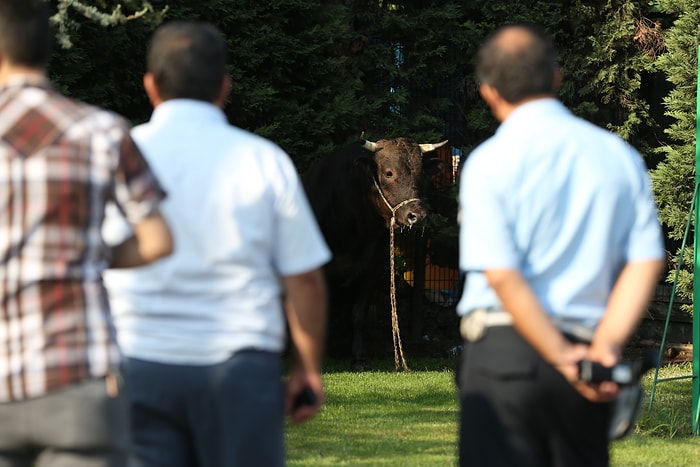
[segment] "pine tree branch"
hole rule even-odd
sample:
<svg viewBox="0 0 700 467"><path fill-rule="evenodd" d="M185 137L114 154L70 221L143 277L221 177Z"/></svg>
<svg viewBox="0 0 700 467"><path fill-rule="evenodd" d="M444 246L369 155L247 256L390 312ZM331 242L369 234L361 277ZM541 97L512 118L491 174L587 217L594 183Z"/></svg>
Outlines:
<svg viewBox="0 0 700 467"><path fill-rule="evenodd" d="M167 5L162 10L156 10L148 0L135 1L129 0L125 2L134 12L130 14L124 13L120 3L110 11L101 9L96 6L86 4L85 0L57 0L56 12L51 18L51 22L56 28L56 39L61 47L68 48L72 47L71 32L78 27L78 23L70 17L71 10L85 18L103 27L113 26L140 19L160 22L168 9Z"/></svg>

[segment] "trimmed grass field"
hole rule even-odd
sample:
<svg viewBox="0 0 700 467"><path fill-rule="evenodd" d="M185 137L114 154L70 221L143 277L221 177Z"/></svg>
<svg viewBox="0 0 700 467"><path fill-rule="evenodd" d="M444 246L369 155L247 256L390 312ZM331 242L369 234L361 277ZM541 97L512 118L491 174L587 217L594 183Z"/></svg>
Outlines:
<svg viewBox="0 0 700 467"><path fill-rule="evenodd" d="M412 372L396 373L392 360L374 364L376 370L362 373L346 371L345 365L330 362L324 371L327 399L325 407L316 419L300 426L287 428L288 466L456 466L458 404L453 371L456 360L408 360ZM648 411L649 399L644 400L643 411L634 434L612 445L612 466L700 466L700 440L691 436L691 379L657 382L652 410ZM659 379L691 375L690 364L662 367ZM643 383L648 397L653 377L652 370Z"/></svg>
<svg viewBox="0 0 700 467"><path fill-rule="evenodd" d="M646 396L634 435L612 444L612 466L700 466L700 440L692 435L692 380L684 377L692 375L692 367L689 363L666 365L660 369L651 407L649 401L654 375L654 369L646 375L643 382ZM660 381L669 378L684 378L665 381Z"/></svg>

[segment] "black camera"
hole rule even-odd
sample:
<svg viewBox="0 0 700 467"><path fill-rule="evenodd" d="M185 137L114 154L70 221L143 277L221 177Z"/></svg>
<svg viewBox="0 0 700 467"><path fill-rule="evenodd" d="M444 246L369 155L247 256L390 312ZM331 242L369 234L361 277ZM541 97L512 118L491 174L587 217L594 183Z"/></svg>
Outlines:
<svg viewBox="0 0 700 467"><path fill-rule="evenodd" d="M645 354L642 358L634 361L622 361L612 367L606 367L596 362L585 360L579 361L579 378L583 381L589 383L599 383L605 381L611 381L621 385L630 385L638 382L642 374L655 367L658 361L658 351L652 349Z"/></svg>
<svg viewBox="0 0 700 467"><path fill-rule="evenodd" d="M596 362L584 360L579 362L579 378L583 381L589 383L597 383L605 381L611 381L621 385L628 385L634 383L636 379L635 375L640 372L636 370L634 362L623 361L612 367L606 367Z"/></svg>

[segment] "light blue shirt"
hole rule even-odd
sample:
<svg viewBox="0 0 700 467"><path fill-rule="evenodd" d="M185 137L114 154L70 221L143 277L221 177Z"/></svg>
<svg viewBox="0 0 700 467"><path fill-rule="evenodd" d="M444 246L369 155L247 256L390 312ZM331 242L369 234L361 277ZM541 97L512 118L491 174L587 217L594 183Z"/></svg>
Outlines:
<svg viewBox="0 0 700 467"><path fill-rule="evenodd" d="M465 163L460 182L460 269L468 272L465 290L457 311L461 316L476 308L500 306L500 302L481 272L487 269L517 269L524 276L548 313L595 327L603 314L612 288L625 263L665 258L662 234L646 168L638 152L617 136L573 115L557 99L539 99L518 107L500 126L495 135L476 148Z"/></svg>
<svg viewBox="0 0 700 467"><path fill-rule="evenodd" d="M281 276L300 274L321 266L330 259L330 252L316 223L292 161L279 147L267 140L229 125L223 112L212 104L193 100L178 99L159 104L148 123L134 128L132 134L168 195L160 208L174 236L174 251L172 255L147 266L126 270L110 270L105 275L120 345L127 356L167 363L190 364L213 364L224 360L237 350L250 347L270 351L281 351L285 345L286 331L281 296ZM109 215L104 226L104 236L113 244L125 235L119 216Z"/></svg>

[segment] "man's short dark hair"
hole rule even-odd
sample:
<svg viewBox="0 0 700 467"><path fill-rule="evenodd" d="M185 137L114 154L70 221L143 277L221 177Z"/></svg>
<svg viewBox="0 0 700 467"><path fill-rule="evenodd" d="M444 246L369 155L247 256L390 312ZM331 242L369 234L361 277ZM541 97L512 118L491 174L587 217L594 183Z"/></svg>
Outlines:
<svg viewBox="0 0 700 467"><path fill-rule="evenodd" d="M174 21L160 26L153 35L148 51L147 64L148 71L153 74L160 96L164 100L183 98L213 102L220 94L221 86L226 73L226 42L217 28L210 24L198 22Z"/></svg>
<svg viewBox="0 0 700 467"><path fill-rule="evenodd" d="M504 99L510 103L517 103L529 97L555 93L554 82L555 71L558 69L556 48L550 36L538 26L529 24L515 24L498 28L487 37L477 55L476 72L477 80L482 83L487 83L496 89ZM504 30L519 28L524 32L524 41L506 44L501 40Z"/></svg>
<svg viewBox="0 0 700 467"><path fill-rule="evenodd" d="M13 65L18 65L33 68L42 69L47 66L51 52L52 32L49 22L49 12L44 0L0 0L0 53Z"/></svg>

